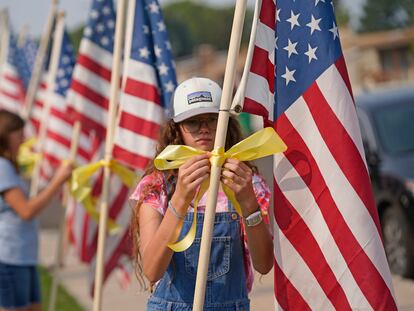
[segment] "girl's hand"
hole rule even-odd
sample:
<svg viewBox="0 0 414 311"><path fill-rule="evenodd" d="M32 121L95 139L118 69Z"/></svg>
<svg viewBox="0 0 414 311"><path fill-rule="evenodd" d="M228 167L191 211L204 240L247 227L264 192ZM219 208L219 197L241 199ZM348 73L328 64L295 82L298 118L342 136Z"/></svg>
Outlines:
<svg viewBox="0 0 414 311"><path fill-rule="evenodd" d="M176 187L174 194L175 200L180 200L183 206L188 207L193 199L195 195L197 189L200 184L209 177L210 169L209 155L207 154L200 155L195 156L187 161L179 168L178 173L178 177Z"/></svg>
<svg viewBox="0 0 414 311"><path fill-rule="evenodd" d="M228 158L223 165L222 175L221 179L223 183L233 190L236 198L239 203L242 210L243 216L247 216L254 212L258 209L258 205L256 197L254 191L252 183L252 179L253 173L249 166L241 161L232 158Z"/></svg>
<svg viewBox="0 0 414 311"><path fill-rule="evenodd" d="M70 178L72 173L73 167L73 163L69 161L66 161L60 165L57 170L54 176L54 181L58 183L58 184L62 184Z"/></svg>

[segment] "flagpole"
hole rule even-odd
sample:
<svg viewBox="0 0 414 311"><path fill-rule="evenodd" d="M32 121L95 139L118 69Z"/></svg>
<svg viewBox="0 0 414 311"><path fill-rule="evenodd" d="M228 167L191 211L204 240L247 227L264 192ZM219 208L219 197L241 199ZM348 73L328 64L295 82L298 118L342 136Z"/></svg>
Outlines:
<svg viewBox="0 0 414 311"><path fill-rule="evenodd" d="M59 230L57 244L56 248L54 270L52 276L52 282L50 294L49 298L48 311L55 311L56 305L56 299L60 276L60 268L63 262L63 255L64 241L66 229L66 214L70 193L69 183L66 183L64 189L62 201L62 205L63 209L61 210L59 222ZM69 161L73 163L75 162L79 143L81 126L80 121L76 121L73 128L69 158Z"/></svg>
<svg viewBox="0 0 414 311"><path fill-rule="evenodd" d="M223 90L220 105L220 109L214 147L215 150L225 146L225 142L230 112L229 112L231 103L235 77L236 67L236 63L240 47L243 25L246 9L246 4L247 0L237 0L236 3L228 54L223 85ZM214 227L215 210L217 201L217 196L220 182L221 172L221 167L212 166L210 176L210 186L208 191L207 202L204 219L197 273L193 306L193 310L198 311L202 311L205 297L205 292L210 255L212 235Z"/></svg>
<svg viewBox="0 0 414 311"><path fill-rule="evenodd" d="M0 46L1 50L0 55L0 69L2 69L2 65L6 62L9 46L9 17L7 9L3 9L1 13L1 28L2 26L1 33L1 37Z"/></svg>
<svg viewBox="0 0 414 311"><path fill-rule="evenodd" d="M117 0L117 12L114 47L111 81L110 97L106 137L105 152L104 160L108 165L112 158L112 153L117 111L117 106L119 98L119 89L120 75L122 51L122 47L124 39L126 6L126 0ZM95 275L93 311L100 311L102 303L102 291L104 275L104 254L106 239L109 204L110 167L106 164L104 171L100 210L97 255L97 259Z"/></svg>
<svg viewBox="0 0 414 311"><path fill-rule="evenodd" d="M248 51L246 57L245 65L240 83L233 100L231 107L231 113L239 114L243 109L246 90L248 79L249 74L251 67L255 45L256 35L259 18L260 11L262 4L262 0L256 0L254 14L252 24L251 32L249 42Z"/></svg>
<svg viewBox="0 0 414 311"><path fill-rule="evenodd" d="M38 88L40 80L43 70L43 65L45 56L49 43L51 36L53 24L57 10L58 0L52 0L52 1L47 20L40 42L35 61L31 77L27 91L25 99L24 108L25 109L23 113L25 119L27 120L31 117L32 109L33 105Z"/></svg>
<svg viewBox="0 0 414 311"><path fill-rule="evenodd" d="M49 116L52 103L55 86L55 82L59 64L59 60L61 51L61 47L63 36L64 29L65 15L63 11L58 14L54 36L54 40L51 54L50 69L47 75L47 88L46 97L42 113L42 117L39 131L38 140L36 148L38 152L43 153L44 146L47 130L47 123ZM30 197L35 196L38 192L39 188L41 161L37 161L33 171L30 192Z"/></svg>

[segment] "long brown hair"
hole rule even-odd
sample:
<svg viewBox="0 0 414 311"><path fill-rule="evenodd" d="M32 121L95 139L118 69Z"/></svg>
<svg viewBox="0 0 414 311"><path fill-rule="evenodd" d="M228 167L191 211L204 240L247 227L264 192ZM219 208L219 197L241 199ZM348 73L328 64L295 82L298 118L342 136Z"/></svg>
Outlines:
<svg viewBox="0 0 414 311"><path fill-rule="evenodd" d="M12 162L15 167L17 167L16 159L12 159L10 154L9 145L9 136L12 132L23 129L26 122L18 115L3 109L0 109L0 157L6 158Z"/></svg>
<svg viewBox="0 0 414 311"><path fill-rule="evenodd" d="M150 193L159 192L159 189L151 185L147 185L149 186L143 189L139 199L132 211L132 216L130 226L130 234L132 238L135 273L142 288L146 289L143 275L142 256L139 249L140 245L139 228L139 210L144 198ZM169 145L184 145L180 130L179 125L172 120L169 120L161 129L154 159ZM228 127L225 149L228 150L229 148L243 139L242 132L238 121L236 118L230 117ZM144 175L157 174L159 178L165 179L174 188L174 179L175 181L179 170L174 170L166 171L163 173L154 167L153 160L148 165ZM165 189L169 200L171 197L175 189ZM257 173L257 168L246 161L246 163L253 171Z"/></svg>

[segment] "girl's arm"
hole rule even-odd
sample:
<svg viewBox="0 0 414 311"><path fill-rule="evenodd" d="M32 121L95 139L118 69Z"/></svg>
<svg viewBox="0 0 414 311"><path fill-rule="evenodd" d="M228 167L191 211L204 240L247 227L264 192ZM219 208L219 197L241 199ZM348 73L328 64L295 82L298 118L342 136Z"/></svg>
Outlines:
<svg viewBox="0 0 414 311"><path fill-rule="evenodd" d="M22 190L22 189L15 187L8 190L4 192L3 196L5 200L15 211L23 220L30 220L38 214L42 209L46 207L48 203L59 189L62 184L70 177L72 169L72 164L67 163L61 165L54 176L51 181L45 189L41 191L38 195L32 198L28 199Z"/></svg>
<svg viewBox="0 0 414 311"><path fill-rule="evenodd" d="M167 245L177 240L182 223L182 221L193 198L199 185L209 176L210 166L207 154L196 156L189 160L180 167L175 191L171 199L171 204L176 211L179 217L168 208L163 218L150 204L142 203L138 215L139 219L140 249L142 256L144 274L152 284L161 279L167 269L173 254L173 252Z"/></svg>
<svg viewBox="0 0 414 311"><path fill-rule="evenodd" d="M236 159L227 159L223 166L222 177L222 181L233 190L242 210L243 216L245 218L255 212L260 208L255 195L252 183L253 172L246 164ZM255 270L262 274L267 274L273 266L273 244L271 235L267 224L263 220L261 223L253 227L245 225L246 236L249 249Z"/></svg>

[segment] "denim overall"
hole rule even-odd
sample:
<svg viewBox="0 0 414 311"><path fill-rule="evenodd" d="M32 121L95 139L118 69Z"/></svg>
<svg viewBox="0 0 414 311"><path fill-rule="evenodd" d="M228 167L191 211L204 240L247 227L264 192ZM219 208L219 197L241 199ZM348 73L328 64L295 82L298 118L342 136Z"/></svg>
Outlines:
<svg viewBox="0 0 414 311"><path fill-rule="evenodd" d="M204 311L246 311L250 310L250 303L247 295L246 280L243 264L243 251L241 237L240 219L229 203L229 212L216 213L214 227L205 296ZM179 311L187 311L192 310L197 269L204 213L197 213L197 221L196 238L193 244L183 252L174 253L173 257L164 276L158 283L154 292L148 301L147 311ZM181 232L180 239L189 231L195 213L188 213L185 218Z"/></svg>

